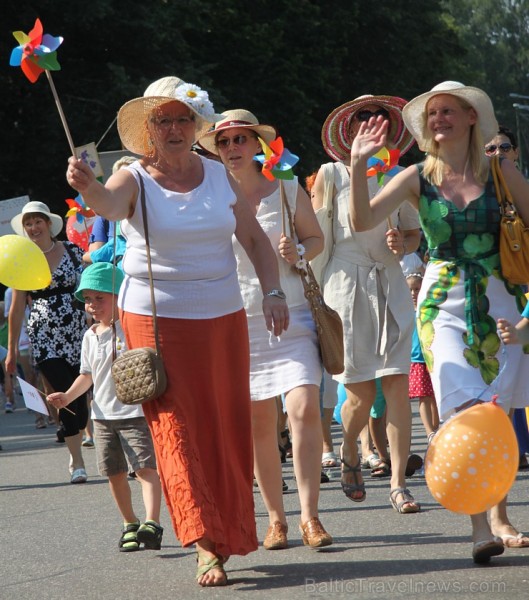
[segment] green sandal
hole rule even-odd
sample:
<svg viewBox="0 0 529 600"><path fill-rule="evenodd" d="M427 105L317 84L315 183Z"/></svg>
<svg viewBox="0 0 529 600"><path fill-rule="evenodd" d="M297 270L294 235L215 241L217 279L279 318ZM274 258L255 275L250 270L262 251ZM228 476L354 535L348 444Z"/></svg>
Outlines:
<svg viewBox="0 0 529 600"><path fill-rule="evenodd" d="M208 587L223 586L227 585L228 581L227 575L224 569L224 564L227 560L220 556L214 556L208 560L205 555L197 551L197 561L198 565L196 579L199 580L204 575L212 570L216 569L223 574L224 578L221 582L214 584L206 585L203 587Z"/></svg>
<svg viewBox="0 0 529 600"><path fill-rule="evenodd" d="M163 529L159 524L149 519L140 526L137 532L137 541L144 544L145 549L160 550L163 534Z"/></svg>
<svg viewBox="0 0 529 600"><path fill-rule="evenodd" d="M140 526L139 522L135 523L125 523L123 528L118 547L120 552L129 552L138 551L140 548L137 537L137 533Z"/></svg>

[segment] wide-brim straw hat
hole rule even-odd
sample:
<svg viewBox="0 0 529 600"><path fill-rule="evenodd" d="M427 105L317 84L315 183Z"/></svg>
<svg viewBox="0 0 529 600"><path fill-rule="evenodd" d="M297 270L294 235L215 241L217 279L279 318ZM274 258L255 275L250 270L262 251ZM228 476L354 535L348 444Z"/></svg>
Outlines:
<svg viewBox="0 0 529 600"><path fill-rule="evenodd" d="M36 213L42 214L50 219L51 223L50 233L53 238L57 237L64 225L63 219L59 214L51 213L49 208L45 203L37 201L30 201L24 205L21 212L13 217L10 223L12 228L17 235L28 237L23 225L23 218L25 214Z"/></svg>
<svg viewBox="0 0 529 600"><path fill-rule="evenodd" d="M466 86L462 83L455 81L445 81L433 87L431 91L422 94L413 99L404 107L403 118L406 125L416 140L420 149L424 151L430 151L429 144L433 136L428 132L426 124L426 111L429 100L435 96L443 94L453 95L464 100L475 109L478 117L478 125L484 142L493 138L497 133L499 127L494 112L492 103L488 95L482 90L476 87Z"/></svg>
<svg viewBox="0 0 529 600"><path fill-rule="evenodd" d="M412 135L405 127L402 116L402 110L407 101L399 97L382 95L363 95L353 100L345 103L333 110L326 119L323 125L321 135L323 146L326 152L333 160L342 162L349 160L352 141L350 130L351 119L356 112L369 105L377 105L389 112L389 127L387 135L388 144L393 148L400 149L401 156L410 149L414 142Z"/></svg>
<svg viewBox="0 0 529 600"><path fill-rule="evenodd" d="M187 106L195 114L196 127L195 140L214 123L220 119L220 115L216 114L207 92L193 84L187 83L177 77L169 76L158 80L150 84L145 91L143 96L129 101L122 106L118 112L117 123L118 130L122 144L128 150L139 155L146 155L149 151L149 135L147 125L147 120L154 110L162 105L176 100Z"/></svg>
<svg viewBox="0 0 529 600"><path fill-rule="evenodd" d="M201 136L198 140L198 144L207 151L218 156L218 150L215 144L217 135L223 130L231 128L247 128L253 130L268 144L276 138L277 131L273 126L260 124L256 116L252 113L244 109L235 109L226 111L221 114L221 120L216 122L214 128Z"/></svg>

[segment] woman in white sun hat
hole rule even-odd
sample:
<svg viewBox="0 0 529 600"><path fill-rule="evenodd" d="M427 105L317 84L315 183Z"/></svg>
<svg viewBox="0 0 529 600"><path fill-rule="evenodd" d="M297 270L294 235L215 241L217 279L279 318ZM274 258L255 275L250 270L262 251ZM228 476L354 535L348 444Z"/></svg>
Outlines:
<svg viewBox="0 0 529 600"><path fill-rule="evenodd" d="M406 254L416 251L420 240L419 222L416 211L407 202L393 210L388 220L379 223L375 231L364 233L354 232L350 226L352 215L349 202L350 186L350 147L361 126L370 118L379 117L388 124L387 148L404 154L414 142L402 121L402 109L407 101L398 97L383 95L364 95L340 106L330 113L322 127L322 141L325 150L334 161L320 167L313 190L313 207L317 210L324 205L324 187L332 185L333 234L326 244L334 244L329 261L322 271L322 285L326 302L340 313L344 325L345 371L332 379L344 384L347 396L341 411L344 436L341 452L343 493L354 502L364 502L366 494L357 447L357 440L362 430L367 424L376 393L376 379L380 377L387 404L387 432L391 456L390 501L400 513L417 513L421 508L406 487L405 476L411 441L411 410L408 395L408 378L413 327L413 305L399 261ZM375 175L369 178L369 197L374 197L382 188ZM382 460L373 465L372 476L378 476L389 470L387 462ZM324 407L328 391L333 385L325 376ZM384 187L393 177L386 173L381 183Z"/></svg>
<svg viewBox="0 0 529 600"><path fill-rule="evenodd" d="M74 293L76 289L78 271L82 262L83 251L70 241L59 241L57 237L63 228L63 220L61 216L52 212L44 202L32 201L24 205L21 212L11 220L11 225L16 234L27 237L38 246L45 256L52 274L52 280L49 286L42 290L31 291L13 290L12 301L9 316L9 344L5 367L8 373L15 373L20 332L24 319L26 307L30 306L27 328L33 360L53 391L66 391L79 374L83 333L87 329L86 314L74 304ZM62 425L57 434L63 436L70 455L69 463L70 481L73 485L87 482L87 475L81 449L82 435L88 420L88 411L86 395L82 394L71 407L71 412L61 409L58 416Z"/></svg>
<svg viewBox="0 0 529 600"><path fill-rule="evenodd" d="M292 435L294 466L301 508L300 528L305 545L312 547L328 546L333 542L318 518L318 504L321 474L320 463L322 439L319 403L319 383L321 379L321 364L314 322L298 274L293 268L298 259L298 251L306 260L314 257L323 249L323 236L308 197L295 178L283 182L286 198L292 213L298 239L292 239L289 231L283 232L281 195L278 181L265 178L260 164L253 157L264 152L260 139L269 144L276 138L274 127L261 124L253 113L243 109L225 111L212 131L200 138L199 144L213 154L217 154L239 185L250 207L274 247L279 265L282 288L286 294L290 317L290 329L279 338L270 338L262 316L260 286L253 267L240 243L234 243L238 274L248 317L251 361L250 384L256 478L268 511L270 524L263 543L264 548L269 550L286 548L288 527L283 502L280 454L277 450L277 412L276 397L284 394Z"/></svg>
<svg viewBox="0 0 529 600"><path fill-rule="evenodd" d="M483 151L484 140L491 140L498 128L491 101L483 90L452 81L445 81L407 104L403 112L404 122L427 155L423 163L409 167L397 176L370 202L366 184L365 170L367 159L385 144L388 126L384 119L374 117L362 125L351 149L352 180L351 189L352 228L357 231L368 231L386 218L395 209L408 199L419 211L422 226L428 243L430 257L417 303L418 331L426 363L430 372L441 419L445 419L474 399L488 401L497 393L505 410L529 405L529 371L523 367L524 355L521 347L509 347L508 356L502 349L495 323L498 318L519 319L519 312L525 301L521 287L508 284L502 277L499 256L499 233L500 213L490 172L489 159ZM529 545L529 538L518 533L506 516L506 499L492 509L490 526L485 513L472 516L473 560L478 563L488 562L492 556L501 554L505 546L520 547ZM501 167L517 208L524 221L529 224L529 185L511 161L503 160Z"/></svg>
<svg viewBox="0 0 529 600"><path fill-rule="evenodd" d="M143 158L113 174L103 187L83 162L71 157L66 178L93 209L110 220L121 220L121 232L128 242L122 265L126 276L118 299L128 348L154 346L153 327L143 221L140 200L140 181L144 182L159 337L168 383L163 396L142 405L153 436L161 481L176 534L184 546L196 544L198 556L197 581L202 586L227 585L224 565L231 554L245 555L257 548L253 499L253 471L250 412L248 334L232 245L233 233L251 257L262 287L262 307L267 327L279 336L288 326L288 309L284 300L270 292L281 288L274 250L223 164L200 156L190 150L199 135L219 119L205 91L176 77L167 77L150 84L143 96L127 102L118 113L118 128L123 146Z"/></svg>

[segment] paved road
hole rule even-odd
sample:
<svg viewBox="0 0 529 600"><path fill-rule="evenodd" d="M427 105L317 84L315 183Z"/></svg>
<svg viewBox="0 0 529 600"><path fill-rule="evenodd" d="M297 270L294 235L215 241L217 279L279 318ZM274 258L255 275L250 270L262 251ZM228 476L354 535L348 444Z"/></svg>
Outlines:
<svg viewBox="0 0 529 600"><path fill-rule="evenodd" d="M12 600L114 599L133 598L157 599L230 598L258 598L295 600L305 598L420 598L529 598L529 549L508 551L487 567L473 565L467 517L449 514L432 500L423 478L411 477L408 485L425 510L417 515L399 515L388 505L389 481L367 478L368 494L364 504L355 504L344 498L337 475L321 488L321 519L336 541L330 548L318 552L304 547L297 531L298 506L291 461L283 471L291 490L285 494L291 534L289 550L270 552L261 549L246 557L233 557L228 564L231 585L223 589L202 589L194 582L195 560L191 549L182 549L171 530L165 508L162 517L166 529L162 551L117 552L120 521L105 481L96 474L94 450L85 451L89 481L86 485L72 485L67 482L67 451L55 441L54 429L35 430L32 415L20 408L11 415L0 414L0 528L0 598ZM529 529L528 493L529 473L520 473L511 494L511 515L515 523ZM262 541L268 523L259 493L255 494L258 535ZM413 450L423 454L426 442L416 412L414 416ZM131 482L136 506L141 506L139 484ZM337 425L333 430L337 442L341 434Z"/></svg>

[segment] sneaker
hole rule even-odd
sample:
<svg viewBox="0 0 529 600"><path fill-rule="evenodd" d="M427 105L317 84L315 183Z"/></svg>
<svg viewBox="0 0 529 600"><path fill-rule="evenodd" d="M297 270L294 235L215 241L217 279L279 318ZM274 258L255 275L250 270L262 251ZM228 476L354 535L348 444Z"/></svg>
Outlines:
<svg viewBox="0 0 529 600"><path fill-rule="evenodd" d="M56 442L59 443L65 443L65 435L64 437L65 430L61 427L57 429L56 436L57 437Z"/></svg>
<svg viewBox="0 0 529 600"><path fill-rule="evenodd" d="M93 448L94 446L94 442L92 438L87 437L82 439L82 446L85 447Z"/></svg>
<svg viewBox="0 0 529 600"><path fill-rule="evenodd" d="M6 402L5 405L5 413L13 413L14 409L14 407L13 403L9 402Z"/></svg>
<svg viewBox="0 0 529 600"><path fill-rule="evenodd" d="M137 541L144 544L145 549L160 550L163 534L163 527L154 521L149 520L141 524L137 532Z"/></svg>

